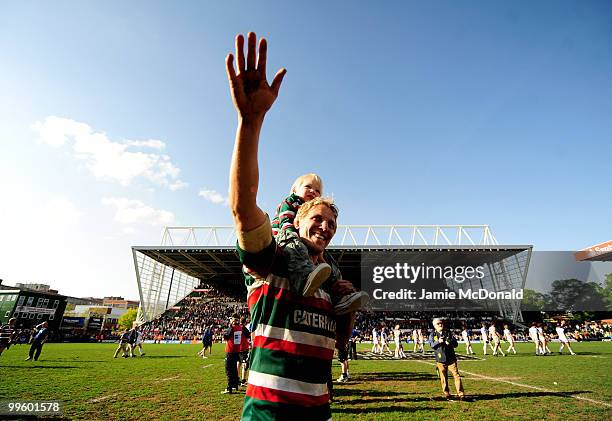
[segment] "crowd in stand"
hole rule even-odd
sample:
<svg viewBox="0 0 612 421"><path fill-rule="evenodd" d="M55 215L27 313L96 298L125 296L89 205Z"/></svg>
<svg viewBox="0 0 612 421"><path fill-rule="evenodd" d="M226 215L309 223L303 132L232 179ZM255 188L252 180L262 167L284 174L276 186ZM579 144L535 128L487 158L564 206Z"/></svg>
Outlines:
<svg viewBox="0 0 612 421"><path fill-rule="evenodd" d="M572 326L572 334L576 340L601 340L607 338L612 340L612 323L608 323L592 322L591 321L573 325Z"/></svg>
<svg viewBox="0 0 612 421"><path fill-rule="evenodd" d="M177 340L181 342L188 342L200 340L204 331L207 327L212 326L215 341L221 341L221 331L227 324L229 318L233 315L248 316L247 306L234 297L224 295L217 289L208 286L204 288L198 288L175 306L164 313L158 318L142 326L142 330L145 340L161 341L168 340Z"/></svg>

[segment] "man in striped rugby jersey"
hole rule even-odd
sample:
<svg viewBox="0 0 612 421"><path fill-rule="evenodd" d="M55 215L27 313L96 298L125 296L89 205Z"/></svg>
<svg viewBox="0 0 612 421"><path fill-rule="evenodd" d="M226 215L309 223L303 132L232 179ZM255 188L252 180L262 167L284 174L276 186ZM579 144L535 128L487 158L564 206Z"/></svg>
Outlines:
<svg viewBox="0 0 612 421"><path fill-rule="evenodd" d="M7 324L0 327L0 356L4 350L9 348L15 339L16 341L17 332L15 331L15 327L17 319L13 317L14 318L10 318Z"/></svg>
<svg viewBox="0 0 612 421"><path fill-rule="evenodd" d="M246 58L244 52L244 36L236 36L236 69L233 54L226 57L226 66L232 97L238 116L238 125L230 172L229 202L238 238L237 251L242 262L252 323L252 359L241 420L284 420L297 417L315 421L331 419L327 382L337 336L349 339L351 324L337 327L329 294L319 289L310 298L296 293L290 289L287 257L282 248L278 247L272 236L269 218L257 205L257 193L259 181L258 156L259 136L265 115L276 99L286 70L281 68L269 86L266 79L267 44L265 38L260 40L257 55L255 33L248 33ZM337 210L330 199L316 198L301 206L295 220L300 239L308 248L313 264L326 263L328 258L325 250L336 231ZM334 285L336 294L346 294L354 290L350 282L340 279Z"/></svg>

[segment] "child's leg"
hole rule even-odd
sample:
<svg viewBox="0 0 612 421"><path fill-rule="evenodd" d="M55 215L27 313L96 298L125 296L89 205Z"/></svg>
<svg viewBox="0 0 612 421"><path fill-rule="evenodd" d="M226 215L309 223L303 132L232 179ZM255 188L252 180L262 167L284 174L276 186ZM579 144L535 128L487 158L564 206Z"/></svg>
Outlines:
<svg viewBox="0 0 612 421"><path fill-rule="evenodd" d="M297 233L286 230L279 232L276 238L277 244L284 249L287 257L288 278L293 292L299 295L303 295L304 289L307 283L309 276L315 270L315 266L311 260L307 248L298 237ZM315 289L319 287L317 285Z"/></svg>
<svg viewBox="0 0 612 421"><path fill-rule="evenodd" d="M329 294L331 298L332 305L337 316L340 315L359 310L365 306L369 300L368 294L363 291L352 292L346 295L338 295L333 292L333 286L337 280L341 279L341 273L335 261L331 258L327 261L331 267L331 274L327 280L322 285L323 290Z"/></svg>

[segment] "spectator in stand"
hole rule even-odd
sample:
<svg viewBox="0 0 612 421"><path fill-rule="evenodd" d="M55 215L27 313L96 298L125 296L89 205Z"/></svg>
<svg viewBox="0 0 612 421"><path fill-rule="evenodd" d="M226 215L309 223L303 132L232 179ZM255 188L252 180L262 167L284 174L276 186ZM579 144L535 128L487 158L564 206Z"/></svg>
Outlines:
<svg viewBox="0 0 612 421"><path fill-rule="evenodd" d="M47 321L44 322L36 326L35 329L36 332L33 337L31 346L29 351L29 355L26 361L32 360L37 361L41 353L43 345L47 340L49 336L50 332L48 327L49 325Z"/></svg>

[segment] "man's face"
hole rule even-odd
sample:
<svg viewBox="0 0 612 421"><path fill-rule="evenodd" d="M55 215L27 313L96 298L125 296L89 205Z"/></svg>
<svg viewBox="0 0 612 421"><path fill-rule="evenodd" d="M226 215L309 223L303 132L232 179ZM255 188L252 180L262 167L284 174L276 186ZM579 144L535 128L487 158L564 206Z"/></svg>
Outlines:
<svg viewBox="0 0 612 421"><path fill-rule="evenodd" d="M312 207L306 216L299 220L298 225L299 235L304 244L308 247L313 255L321 254L328 245L336 232L336 217L333 211L327 205L320 205Z"/></svg>
<svg viewBox="0 0 612 421"><path fill-rule="evenodd" d="M442 332L444 325L442 321L440 320L439 320L434 323L435 330L438 332Z"/></svg>

